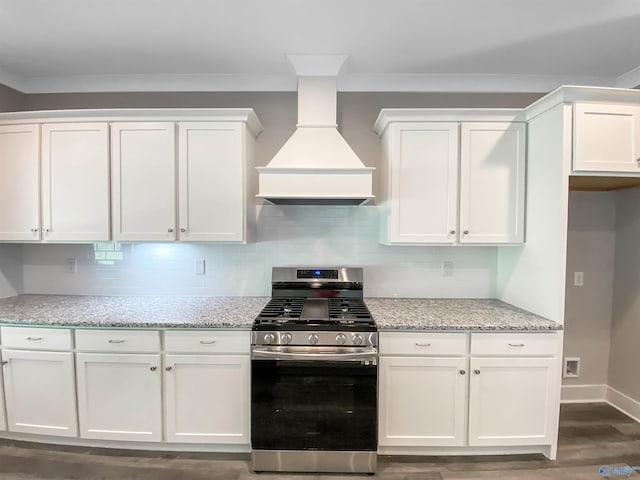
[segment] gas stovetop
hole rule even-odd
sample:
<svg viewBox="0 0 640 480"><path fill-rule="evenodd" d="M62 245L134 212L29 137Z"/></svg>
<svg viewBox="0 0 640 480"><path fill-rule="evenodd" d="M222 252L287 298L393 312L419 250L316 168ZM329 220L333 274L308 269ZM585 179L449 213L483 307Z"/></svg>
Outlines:
<svg viewBox="0 0 640 480"><path fill-rule="evenodd" d="M299 338L306 340L302 343L313 344L313 340L319 338L319 344L358 345L359 338L367 338L369 334L377 331L376 325L363 299L362 292L362 268L287 268L274 267L272 279L272 298L256 318L252 330L265 333L252 336L262 344L288 344ZM312 336L316 332L328 332L319 336ZM359 331L364 335L358 336Z"/></svg>

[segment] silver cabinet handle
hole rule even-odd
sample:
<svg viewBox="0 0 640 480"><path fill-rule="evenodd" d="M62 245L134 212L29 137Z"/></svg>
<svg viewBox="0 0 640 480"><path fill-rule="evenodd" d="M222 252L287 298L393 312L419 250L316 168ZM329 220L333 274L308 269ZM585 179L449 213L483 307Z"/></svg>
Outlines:
<svg viewBox="0 0 640 480"><path fill-rule="evenodd" d="M463 233L465 235L469 234L469 230L464 230Z"/></svg>
<svg viewBox="0 0 640 480"><path fill-rule="evenodd" d="M465 375L466 373L466 371L464 369L460 369L462 370L459 370L459 374L461 375Z"/></svg>
<svg viewBox="0 0 640 480"><path fill-rule="evenodd" d="M125 340L123 339L110 339L109 338L108 343L113 344L120 344L125 343Z"/></svg>
<svg viewBox="0 0 640 480"><path fill-rule="evenodd" d="M200 344L207 345L212 345L216 343L216 340L200 340Z"/></svg>
<svg viewBox="0 0 640 480"><path fill-rule="evenodd" d="M50 233L52 229L50 228L45 228L44 231L46 233Z"/></svg>
<svg viewBox="0 0 640 480"><path fill-rule="evenodd" d="M450 230L449 234L452 235L456 234L455 233L455 230Z"/></svg>
<svg viewBox="0 0 640 480"><path fill-rule="evenodd" d="M512 343L508 343L509 348L510 347L517 348L521 348L525 346L525 344L523 343L516 344Z"/></svg>
<svg viewBox="0 0 640 480"><path fill-rule="evenodd" d="M26 338L29 341L41 341L42 339L42 337L34 337L30 336Z"/></svg>
<svg viewBox="0 0 640 480"><path fill-rule="evenodd" d="M150 371L155 372L157 370L157 366L151 366L150 369Z"/></svg>
<svg viewBox="0 0 640 480"><path fill-rule="evenodd" d="M175 230L172 228L170 228L167 230L169 234L170 233L171 233Z"/></svg>
<svg viewBox="0 0 640 480"><path fill-rule="evenodd" d="M172 367L170 366L168 366L164 369L168 372L172 370Z"/></svg>
<svg viewBox="0 0 640 480"><path fill-rule="evenodd" d="M636 160L637 163L640 167L640 155Z"/></svg>
<svg viewBox="0 0 640 480"><path fill-rule="evenodd" d="M40 230L37 228L33 228L29 230L33 233L36 233Z"/></svg>
<svg viewBox="0 0 640 480"><path fill-rule="evenodd" d="M431 344L429 343L420 343L416 342L415 345L417 347L423 347L427 348L431 346Z"/></svg>
<svg viewBox="0 0 640 480"><path fill-rule="evenodd" d="M478 369L476 369L472 372L476 375L479 375L480 374L480 370Z"/></svg>
<svg viewBox="0 0 640 480"><path fill-rule="evenodd" d="M180 230L181 233L185 233L187 230L188 229L182 228Z"/></svg>
<svg viewBox="0 0 640 480"><path fill-rule="evenodd" d="M8 361L5 360L1 362L1 365L4 366L8 364Z"/></svg>

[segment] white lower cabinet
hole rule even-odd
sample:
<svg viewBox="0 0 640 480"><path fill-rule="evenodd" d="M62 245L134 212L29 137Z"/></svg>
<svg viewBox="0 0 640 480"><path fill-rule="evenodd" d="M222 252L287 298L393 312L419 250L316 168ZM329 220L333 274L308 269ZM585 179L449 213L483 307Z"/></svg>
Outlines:
<svg viewBox="0 0 640 480"><path fill-rule="evenodd" d="M379 400L379 444L381 453L419 453L418 447L503 447L554 446L556 442L559 401L559 335L551 333L475 333L470 335L462 333L417 333L381 332L380 337ZM402 451L402 447L414 449Z"/></svg>
<svg viewBox="0 0 640 480"><path fill-rule="evenodd" d="M14 432L72 437L77 435L77 429L73 354L68 352L34 351L4 349L2 354L8 430Z"/></svg>
<svg viewBox="0 0 640 480"><path fill-rule="evenodd" d="M165 359L165 375L166 440L171 442L230 444L250 444L249 406L250 388L250 357L246 355L192 355L166 354Z"/></svg>
<svg viewBox="0 0 640 480"><path fill-rule="evenodd" d="M1 367L0 369L0 430L6 430L6 422L4 397L3 375Z"/></svg>
<svg viewBox="0 0 640 480"><path fill-rule="evenodd" d="M162 441L161 368L161 354L87 353L77 353L78 395L78 408L81 438L93 439L139 441Z"/></svg>
<svg viewBox="0 0 640 480"><path fill-rule="evenodd" d="M463 446L465 441L467 384L466 367L467 359L463 357L381 357L379 369L380 381L379 444L387 446Z"/></svg>
<svg viewBox="0 0 640 480"><path fill-rule="evenodd" d="M469 445L478 446L521 445L539 445L553 443L556 427L553 416L549 414L556 408L551 402L556 402L557 380L557 358L478 358L472 357L470 361Z"/></svg>

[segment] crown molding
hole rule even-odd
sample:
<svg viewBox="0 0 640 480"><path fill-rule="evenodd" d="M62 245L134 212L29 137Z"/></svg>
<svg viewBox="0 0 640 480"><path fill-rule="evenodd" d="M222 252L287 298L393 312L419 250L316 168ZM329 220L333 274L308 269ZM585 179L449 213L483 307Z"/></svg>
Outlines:
<svg viewBox="0 0 640 480"><path fill-rule="evenodd" d="M0 82L23 93L29 94L50 93L144 92L293 92L297 90L297 79L293 74L275 75L203 74L111 75L51 77L19 77L0 69ZM467 74L345 74L338 77L337 82L338 91L347 92L463 92L492 93L549 92L562 85L588 85L602 87L612 87L619 81L633 82L640 73L637 69L617 78L586 76Z"/></svg>

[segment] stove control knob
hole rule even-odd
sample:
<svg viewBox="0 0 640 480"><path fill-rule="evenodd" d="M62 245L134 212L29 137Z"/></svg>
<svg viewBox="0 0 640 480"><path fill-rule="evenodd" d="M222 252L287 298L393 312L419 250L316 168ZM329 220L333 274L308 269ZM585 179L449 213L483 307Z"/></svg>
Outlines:
<svg viewBox="0 0 640 480"><path fill-rule="evenodd" d="M359 334L355 334L353 337L353 344L356 345L360 345L363 343L363 339L361 335Z"/></svg>
<svg viewBox="0 0 640 480"><path fill-rule="evenodd" d="M336 341L338 345L344 345L346 341L346 335L342 333L340 333L336 335Z"/></svg>
<svg viewBox="0 0 640 480"><path fill-rule="evenodd" d="M292 337L291 333L284 333L281 337L281 342L284 344L288 344L292 341Z"/></svg>
<svg viewBox="0 0 640 480"><path fill-rule="evenodd" d="M308 338L310 344L315 345L317 344L319 340L319 336L317 334L313 333L314 334L310 334Z"/></svg>
<svg viewBox="0 0 640 480"><path fill-rule="evenodd" d="M264 335L263 339L266 344L271 344L273 343L275 339L275 335L272 333L268 333Z"/></svg>

